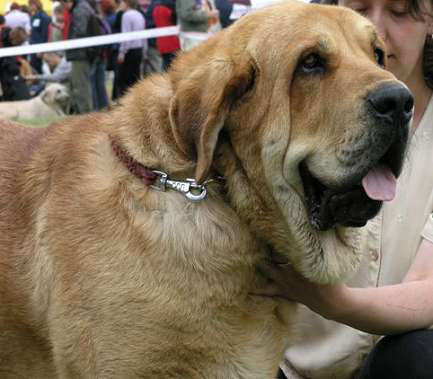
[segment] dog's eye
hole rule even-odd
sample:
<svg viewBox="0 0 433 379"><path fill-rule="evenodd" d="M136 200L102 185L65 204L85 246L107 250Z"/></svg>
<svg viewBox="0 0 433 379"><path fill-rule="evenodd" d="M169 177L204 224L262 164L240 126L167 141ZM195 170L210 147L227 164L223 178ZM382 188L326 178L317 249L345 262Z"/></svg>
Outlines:
<svg viewBox="0 0 433 379"><path fill-rule="evenodd" d="M320 74L324 72L325 68L325 63L323 59L319 54L315 53L312 53L308 55L300 62L300 64L298 67L301 73L308 74Z"/></svg>
<svg viewBox="0 0 433 379"><path fill-rule="evenodd" d="M379 48L375 48L375 50L374 50L376 62L383 68L385 68L384 56L384 52L383 50Z"/></svg>

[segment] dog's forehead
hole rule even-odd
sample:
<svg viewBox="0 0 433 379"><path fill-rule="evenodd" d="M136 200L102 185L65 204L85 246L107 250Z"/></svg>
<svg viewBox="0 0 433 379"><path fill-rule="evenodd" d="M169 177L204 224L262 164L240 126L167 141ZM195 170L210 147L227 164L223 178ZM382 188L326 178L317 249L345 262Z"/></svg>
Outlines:
<svg viewBox="0 0 433 379"><path fill-rule="evenodd" d="M290 43L303 44L316 44L336 49L344 44L351 45L363 45L368 48L378 39L374 26L365 18L353 11L343 7L324 5L316 5L301 3L297 1L295 3L291 2L284 3L274 7L270 7L261 18L263 29L258 24L253 32L262 33L272 36L273 42L277 49L286 46L291 49ZM263 48L268 49L270 45L266 44Z"/></svg>

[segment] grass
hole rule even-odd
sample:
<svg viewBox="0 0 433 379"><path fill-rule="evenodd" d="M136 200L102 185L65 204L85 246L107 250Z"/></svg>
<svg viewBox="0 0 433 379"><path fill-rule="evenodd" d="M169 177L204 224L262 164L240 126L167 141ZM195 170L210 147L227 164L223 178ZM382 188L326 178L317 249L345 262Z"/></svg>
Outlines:
<svg viewBox="0 0 433 379"><path fill-rule="evenodd" d="M57 121L61 119L61 117L55 117L53 118L40 118L24 119L20 119L16 121L19 122L19 123L30 127L45 127L49 125L55 121Z"/></svg>

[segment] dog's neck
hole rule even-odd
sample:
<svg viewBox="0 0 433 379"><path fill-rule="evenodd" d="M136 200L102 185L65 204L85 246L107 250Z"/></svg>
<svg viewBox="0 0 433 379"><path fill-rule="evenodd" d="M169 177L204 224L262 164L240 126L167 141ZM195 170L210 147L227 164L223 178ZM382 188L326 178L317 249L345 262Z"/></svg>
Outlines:
<svg viewBox="0 0 433 379"><path fill-rule="evenodd" d="M158 176L150 169L144 166L140 163L135 160L130 154L114 141L111 141L112 150L116 156L126 167L130 172L142 181L145 185L149 186L154 184Z"/></svg>
<svg viewBox="0 0 433 379"><path fill-rule="evenodd" d="M207 186L212 183L222 183L223 179L221 176L214 179L207 179L202 184L198 184L195 179L189 178L185 180L171 180L166 173L148 168L137 161L124 149L114 141L111 141L112 150L118 159L125 165L129 172L138 178L146 185L156 190L163 191L170 189L180 192L191 201L199 201L204 199L207 195Z"/></svg>

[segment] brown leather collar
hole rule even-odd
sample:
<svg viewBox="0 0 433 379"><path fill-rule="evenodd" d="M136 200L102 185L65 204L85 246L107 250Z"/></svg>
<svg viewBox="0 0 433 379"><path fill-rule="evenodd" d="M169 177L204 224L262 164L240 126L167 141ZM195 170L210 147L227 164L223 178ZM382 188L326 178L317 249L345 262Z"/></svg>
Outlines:
<svg viewBox="0 0 433 379"><path fill-rule="evenodd" d="M150 169L144 166L140 163L135 160L132 156L130 156L128 152L123 149L116 142L112 141L111 142L112 149L114 153L118 158L127 168L130 172L142 181L145 185L149 186L154 184L157 178L157 174Z"/></svg>
<svg viewBox="0 0 433 379"><path fill-rule="evenodd" d="M126 151L120 147L120 145L113 141L110 142L114 153L130 172L142 181L145 185L150 187L153 189L164 192L169 189L182 193L187 198L192 201L200 201L206 198L208 185L214 183L220 184L224 181L223 177L217 177L213 179L208 179L199 185L194 178L187 178L184 180L174 180L169 178L167 173L161 171L149 169L138 162Z"/></svg>

